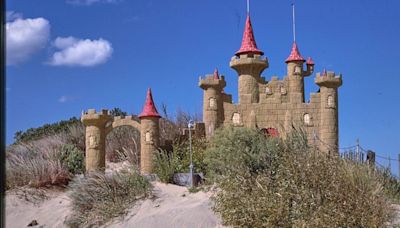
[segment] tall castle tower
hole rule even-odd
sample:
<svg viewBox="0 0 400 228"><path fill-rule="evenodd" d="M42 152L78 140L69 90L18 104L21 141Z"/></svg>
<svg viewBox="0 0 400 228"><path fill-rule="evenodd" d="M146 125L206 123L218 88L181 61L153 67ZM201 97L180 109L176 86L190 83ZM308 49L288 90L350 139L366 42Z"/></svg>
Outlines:
<svg viewBox="0 0 400 228"><path fill-rule="evenodd" d="M238 104L233 104L231 95L224 93L223 89L226 85L225 77L219 77L218 73L213 75L208 75L204 78L200 77L199 86L204 90L203 105L203 120L205 124L207 137L211 137L214 133L215 128L225 125L253 127L257 128L271 136L285 135L295 126L300 127L305 130L310 142L314 142L324 151L337 153L338 149L338 89L342 84L342 79L340 75L336 76L333 72L316 73L315 83L320 87L320 91L310 94L310 101L305 102L304 82L305 78L313 74L315 65L310 56L306 61L301 55L294 35L292 47L289 57L285 61L288 73L280 81L277 76L272 76L269 81L260 75L269 66L267 57L263 57L263 53L257 46L249 13L247 15L241 47L231 59L230 66L238 73ZM295 30L295 22L292 29ZM293 9L293 20L294 18L294 7Z"/></svg>

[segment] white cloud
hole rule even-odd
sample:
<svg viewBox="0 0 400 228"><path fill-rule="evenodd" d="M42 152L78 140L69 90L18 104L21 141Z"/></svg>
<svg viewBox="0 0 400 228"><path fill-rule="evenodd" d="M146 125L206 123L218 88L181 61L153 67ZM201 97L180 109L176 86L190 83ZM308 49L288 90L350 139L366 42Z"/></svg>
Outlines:
<svg viewBox="0 0 400 228"><path fill-rule="evenodd" d="M49 64L56 66L92 66L104 63L108 61L112 54L113 50L112 46L110 42L101 38L97 40L84 39L79 39L72 37L58 37L54 42L54 46L61 50L56 52L55 52L49 62Z"/></svg>
<svg viewBox="0 0 400 228"><path fill-rule="evenodd" d="M58 99L59 104L60 103L64 103L74 100L74 98L66 95L64 95L62 96Z"/></svg>
<svg viewBox="0 0 400 228"><path fill-rule="evenodd" d="M24 61L25 61L34 54L41 49L45 47L49 39L50 27L49 21L43 18L25 19L20 18L21 15L13 12L8 12L9 18L14 20L6 23L6 65L15 65Z"/></svg>
<svg viewBox="0 0 400 228"><path fill-rule="evenodd" d="M66 2L70 4L77 5L91 5L95 3L117 3L123 0L67 0Z"/></svg>

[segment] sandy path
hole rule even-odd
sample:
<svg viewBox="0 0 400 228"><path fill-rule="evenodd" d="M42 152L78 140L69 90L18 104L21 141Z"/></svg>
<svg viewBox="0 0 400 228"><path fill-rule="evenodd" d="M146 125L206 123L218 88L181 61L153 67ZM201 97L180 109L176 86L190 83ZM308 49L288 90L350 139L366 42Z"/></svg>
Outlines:
<svg viewBox="0 0 400 228"><path fill-rule="evenodd" d="M127 215L123 218L117 218L103 227L118 227L165 228L194 227L209 228L220 227L220 220L215 216L210 207L210 194L202 192L193 193L189 193L186 188L174 185L167 185L153 181L155 198L151 199L147 199L137 203L134 207L129 210ZM56 228L59 227L66 227L63 223L66 217L70 214L69 199L66 192L49 192L49 199L37 204L31 203L19 198L13 192L8 192L6 196L6 226L11 228L26 227L33 220L37 220L39 226Z"/></svg>

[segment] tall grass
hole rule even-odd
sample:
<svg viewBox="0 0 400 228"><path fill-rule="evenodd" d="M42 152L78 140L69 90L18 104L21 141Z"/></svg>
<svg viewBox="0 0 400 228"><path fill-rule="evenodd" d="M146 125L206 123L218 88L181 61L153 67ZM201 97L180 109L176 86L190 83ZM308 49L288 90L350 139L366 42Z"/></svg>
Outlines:
<svg viewBox="0 0 400 228"><path fill-rule="evenodd" d="M284 140L275 138L266 138L256 130L240 128L226 128L217 132L206 152L206 160L212 176L219 190L214 199L215 204L214 210L220 214L225 224L235 227L383 227L393 216L390 202L383 189L383 181L379 172L367 165L342 160L337 156L329 156L308 144L305 134L300 130L296 130Z"/></svg>
<svg viewBox="0 0 400 228"><path fill-rule="evenodd" d="M146 178L142 176L135 170L124 169L118 172L115 172L109 175L102 173L92 173L82 178L77 178L72 181L70 185L70 197L72 200L73 214L66 220L66 224L72 227L85 227L98 226L105 223L114 217L124 215L127 208L131 207L133 203L140 199L147 197L151 194L152 187Z"/></svg>

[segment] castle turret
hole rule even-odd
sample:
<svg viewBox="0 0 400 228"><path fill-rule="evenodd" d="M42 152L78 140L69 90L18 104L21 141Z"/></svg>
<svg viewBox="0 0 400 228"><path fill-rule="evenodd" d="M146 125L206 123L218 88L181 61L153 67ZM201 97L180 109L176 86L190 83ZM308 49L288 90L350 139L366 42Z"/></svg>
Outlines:
<svg viewBox="0 0 400 228"><path fill-rule="evenodd" d="M267 58L261 57L264 53L260 50L257 47L253 31L249 14L247 16L246 23L243 36L241 48L235 54L236 56L232 57L230 63L230 67L236 70L239 76L238 87L239 104L258 103L259 101L259 83L262 80L261 75L262 71L268 67L268 62Z"/></svg>
<svg viewBox="0 0 400 228"><path fill-rule="evenodd" d="M158 113L153 100L151 90L149 87L147 94L145 104L142 113L138 116L141 121L141 156L140 163L141 161L140 168L142 173L148 174L152 173L153 169L153 153L158 149L159 145L159 120L161 117Z"/></svg>
<svg viewBox="0 0 400 228"><path fill-rule="evenodd" d="M103 110L97 114L95 109L89 109L88 112L82 114L81 119L82 123L86 126L86 171L97 171L101 170L104 171L105 167L105 148L106 128L106 124L114 118L108 113L108 110Z"/></svg>
<svg viewBox="0 0 400 228"><path fill-rule="evenodd" d="M293 42L292 50L289 56L286 60L287 66L287 73L289 80L289 99L291 103L301 103L305 101L304 94L304 77L311 75L313 72L314 67L314 63L310 56L306 63L305 59L301 55L297 46L297 42ZM307 66L305 72L303 69L303 65L305 61Z"/></svg>
<svg viewBox="0 0 400 228"><path fill-rule="evenodd" d="M213 75L207 75L204 79L200 78L199 82L199 86L204 90L203 101L203 121L205 125L206 136L209 137L213 135L215 130L223 121L224 116L223 109L223 100L222 93L223 89L226 85L226 82L224 76L219 76L217 68L215 70Z"/></svg>
<svg viewBox="0 0 400 228"><path fill-rule="evenodd" d="M338 153L338 93L338 89L342 84L342 79L341 75L337 75L333 72L327 72L324 70L322 75L318 73L315 79L315 83L320 87L321 100L320 105L320 113L321 111L320 119L320 123L319 138L321 141L321 150L330 153Z"/></svg>

